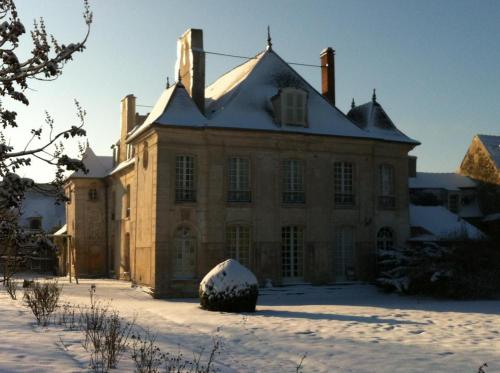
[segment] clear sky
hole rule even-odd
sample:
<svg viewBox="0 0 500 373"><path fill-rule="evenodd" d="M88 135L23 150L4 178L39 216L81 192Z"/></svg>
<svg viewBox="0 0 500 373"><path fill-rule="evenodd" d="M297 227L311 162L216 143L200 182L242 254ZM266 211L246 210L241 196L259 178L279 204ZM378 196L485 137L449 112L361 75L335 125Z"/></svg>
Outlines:
<svg viewBox="0 0 500 373"><path fill-rule="evenodd" d="M479 133L500 135L500 0L469 1L453 0L312 1L245 1L89 0L95 15L87 50L67 66L62 77L51 83L34 82L32 91L28 92L31 103L28 109L20 108L20 125L30 128L42 122L45 109L55 117L58 129L75 122L73 99L77 98L88 112L86 130L90 144L99 155L110 155L110 145L118 139L120 124L120 99L130 93L136 95L138 105L153 105L163 90L168 76L175 79L176 39L188 28L203 28L205 50L242 55L254 55L266 47L266 26L271 25L273 49L287 61L318 64L320 51L329 45L336 50L337 106L346 113L353 97L358 105L370 100L372 89L377 88L378 99L400 130L423 143L412 152L418 156L418 171L450 172L457 169L474 134ZM34 18L43 16L48 30L63 42L74 42L83 37L85 27L81 14L83 6L79 0L17 0L18 11L26 26L30 26ZM242 60L207 55L207 84ZM320 72L318 68L293 67L316 87L320 88ZM47 169L38 165L27 172L38 181L50 181L51 175ZM24 141L27 137L17 130L12 140L15 145ZM139 112L146 113L148 108L139 107Z"/></svg>

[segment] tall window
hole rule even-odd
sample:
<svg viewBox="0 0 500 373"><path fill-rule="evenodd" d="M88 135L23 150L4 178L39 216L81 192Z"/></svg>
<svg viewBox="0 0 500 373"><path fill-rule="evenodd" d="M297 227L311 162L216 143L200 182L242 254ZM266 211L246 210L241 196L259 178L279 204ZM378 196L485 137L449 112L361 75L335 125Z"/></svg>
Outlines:
<svg viewBox="0 0 500 373"><path fill-rule="evenodd" d="M377 234L377 250L384 250L389 249L394 247L395 240L394 237L394 233L392 229L388 227L384 227L380 228Z"/></svg>
<svg viewBox="0 0 500 373"><path fill-rule="evenodd" d="M249 265L250 243L251 239L250 231L250 227L246 226L236 225L227 227L226 232L226 237L227 253L229 258L235 259L243 265L248 267Z"/></svg>
<svg viewBox="0 0 500 373"><path fill-rule="evenodd" d="M384 164L379 166L379 193L378 202L379 208L386 209L390 209L395 207L395 183L394 168L392 165Z"/></svg>
<svg viewBox="0 0 500 373"><path fill-rule="evenodd" d="M176 278L193 278L196 274L196 238L189 227L179 227L176 232L174 240L175 248L175 263L174 274Z"/></svg>
<svg viewBox="0 0 500 373"><path fill-rule="evenodd" d="M349 226L344 227L339 227L335 232L335 254L334 258L335 276L337 281L353 280L355 276L354 263L354 252L355 248L354 243L354 228Z"/></svg>
<svg viewBox="0 0 500 373"><path fill-rule="evenodd" d="M336 205L340 205L345 206L354 205L355 201L353 183L353 174L354 168L352 163L348 162L334 162L334 201Z"/></svg>
<svg viewBox="0 0 500 373"><path fill-rule="evenodd" d="M90 188L88 192L88 199L91 201L96 201L98 199L98 195L97 190L96 188Z"/></svg>
<svg viewBox="0 0 500 373"><path fill-rule="evenodd" d="M300 160L283 160L283 203L305 203L303 164Z"/></svg>
<svg viewBox="0 0 500 373"><path fill-rule="evenodd" d="M300 279L303 275L303 244L304 237L303 232L303 228L299 226L286 226L282 228L282 276L286 279Z"/></svg>
<svg viewBox="0 0 500 373"><path fill-rule="evenodd" d="M196 201L195 179L194 158L191 156L182 155L176 157L176 184L175 197L177 202L192 202Z"/></svg>
<svg viewBox="0 0 500 373"><path fill-rule="evenodd" d="M127 144L126 147L126 156L127 160L133 158L135 153L135 149L133 145L131 144Z"/></svg>
<svg viewBox="0 0 500 373"><path fill-rule="evenodd" d="M126 198L125 210L125 214L126 218L128 218L130 217L130 213L131 195L131 190L130 185L127 185L126 188L126 194L125 198Z"/></svg>
<svg viewBox="0 0 500 373"><path fill-rule="evenodd" d="M228 176L229 174L228 197L228 201L233 202L251 202L250 179L250 173L249 160L245 158L230 158L229 161L229 169Z"/></svg>

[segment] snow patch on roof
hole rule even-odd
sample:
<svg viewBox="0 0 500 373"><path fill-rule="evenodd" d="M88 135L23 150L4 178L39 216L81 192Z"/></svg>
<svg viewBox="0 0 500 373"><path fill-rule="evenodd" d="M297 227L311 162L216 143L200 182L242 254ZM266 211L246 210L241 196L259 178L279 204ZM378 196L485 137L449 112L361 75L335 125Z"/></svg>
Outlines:
<svg viewBox="0 0 500 373"><path fill-rule="evenodd" d="M421 227L433 235L439 240L447 241L462 237L462 235L466 235L470 239L483 239L485 236L482 232L472 225L447 209L441 206L422 206L410 205L410 225L413 227Z"/></svg>
<svg viewBox="0 0 500 373"><path fill-rule="evenodd" d="M135 164L135 157L127 160L118 164L118 165L109 172L109 175L112 175L134 164Z"/></svg>
<svg viewBox="0 0 500 373"><path fill-rule="evenodd" d="M486 135L477 135L477 136L487 150L495 164L498 170L499 168L500 170L500 136Z"/></svg>
<svg viewBox="0 0 500 373"><path fill-rule="evenodd" d="M457 191L464 188L476 188L477 186L476 182L468 177L455 173L439 173L421 172L417 172L417 177L409 177L409 189L444 189L452 191Z"/></svg>
<svg viewBox="0 0 500 373"><path fill-rule="evenodd" d="M71 174L68 178L101 178L107 176L109 171L113 166L113 156L97 156L91 148L90 146L87 146L82 156L82 160L89 172L86 174L80 170Z"/></svg>

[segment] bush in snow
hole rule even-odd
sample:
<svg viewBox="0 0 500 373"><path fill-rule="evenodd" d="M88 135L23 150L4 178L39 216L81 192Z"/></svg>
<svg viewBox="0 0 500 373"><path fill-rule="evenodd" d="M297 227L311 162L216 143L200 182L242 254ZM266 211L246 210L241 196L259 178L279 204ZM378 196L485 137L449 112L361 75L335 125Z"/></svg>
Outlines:
<svg viewBox="0 0 500 373"><path fill-rule="evenodd" d="M34 282L32 285L25 289L24 298L25 303L32 311L39 325L46 326L48 323L52 314L56 309L58 305L60 294L62 290L62 286L58 285L57 280L45 282L46 283Z"/></svg>
<svg viewBox="0 0 500 373"><path fill-rule="evenodd" d="M258 295L258 283L256 278L251 271L232 258L219 264L210 271L201 281L199 291L201 307L205 310L231 312L255 312Z"/></svg>
<svg viewBox="0 0 500 373"><path fill-rule="evenodd" d="M7 278L4 283L5 288L11 299L16 300L17 298L17 293L16 295L17 289L17 282L11 279L12 278Z"/></svg>

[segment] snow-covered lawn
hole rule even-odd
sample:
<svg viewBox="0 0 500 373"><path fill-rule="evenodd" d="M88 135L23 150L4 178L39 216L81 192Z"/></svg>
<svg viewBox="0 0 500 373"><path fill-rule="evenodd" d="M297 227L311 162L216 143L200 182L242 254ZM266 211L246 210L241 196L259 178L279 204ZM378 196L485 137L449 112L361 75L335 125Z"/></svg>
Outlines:
<svg viewBox="0 0 500 373"><path fill-rule="evenodd" d="M477 367L487 361L487 372L500 372L500 301L441 301L385 294L368 285L332 286L295 286L262 290L255 314L240 315L204 311L199 308L197 300L154 300L140 288L131 288L130 283L113 280L81 280L79 285L68 283L66 279L59 279L64 284L63 301L83 305L89 304L88 291L91 283L96 283L98 298L110 301L110 305L127 318L137 317L137 324L158 334L158 343L163 351L184 352L186 356L191 356L191 351L210 350L213 336L218 335L223 341L223 349L217 359L217 367L224 372L295 372L297 363L303 354L307 354L303 367L306 372L477 372ZM59 326L44 328L34 326L34 318L20 301L11 301L5 292L0 291L0 372L28 371L33 372L70 372L85 371L88 363L88 355L81 346L82 333L75 331L65 331ZM133 371L133 366L128 356L122 359L119 371Z"/></svg>

